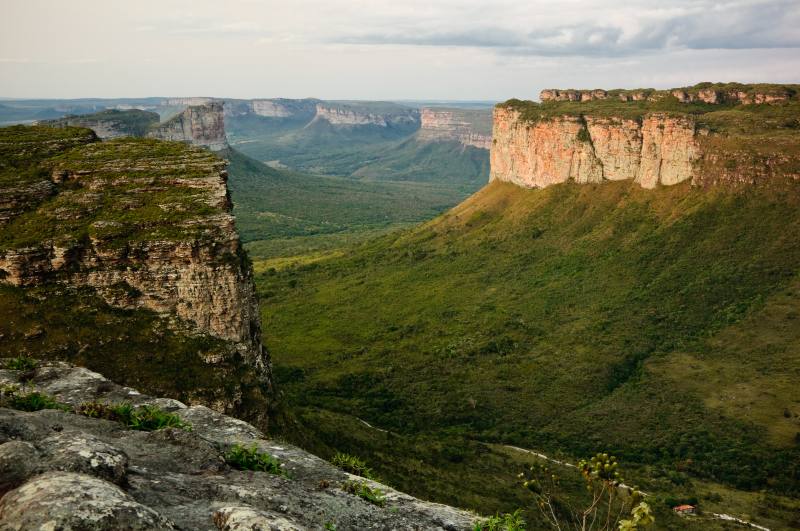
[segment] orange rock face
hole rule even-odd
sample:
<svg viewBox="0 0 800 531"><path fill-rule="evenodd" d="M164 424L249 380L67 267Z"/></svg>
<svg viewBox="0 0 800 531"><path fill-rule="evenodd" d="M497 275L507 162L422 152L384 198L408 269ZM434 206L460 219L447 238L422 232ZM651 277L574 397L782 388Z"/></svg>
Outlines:
<svg viewBox="0 0 800 531"><path fill-rule="evenodd" d="M499 107L494 112L493 146L491 152L491 180L497 179L528 187L543 187L571 180L580 183L601 182L605 180L635 180L646 188L654 188L657 184L672 185L692 178L694 162L698 156L694 125L690 120L659 114L648 114L642 122L607 118L565 116L534 122L523 121L516 110Z"/></svg>

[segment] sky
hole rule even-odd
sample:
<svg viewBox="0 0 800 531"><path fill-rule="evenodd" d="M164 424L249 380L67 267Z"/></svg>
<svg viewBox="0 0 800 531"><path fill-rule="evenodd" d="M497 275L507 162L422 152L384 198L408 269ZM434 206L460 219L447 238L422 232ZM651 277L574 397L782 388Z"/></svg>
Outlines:
<svg viewBox="0 0 800 531"><path fill-rule="evenodd" d="M500 101L513 97L532 100L542 88L667 88L705 81L800 82L800 0L606 0L588 1L566 0L323 0L0 0L0 97L53 98L170 96L263 97L390 100L423 99Z"/></svg>

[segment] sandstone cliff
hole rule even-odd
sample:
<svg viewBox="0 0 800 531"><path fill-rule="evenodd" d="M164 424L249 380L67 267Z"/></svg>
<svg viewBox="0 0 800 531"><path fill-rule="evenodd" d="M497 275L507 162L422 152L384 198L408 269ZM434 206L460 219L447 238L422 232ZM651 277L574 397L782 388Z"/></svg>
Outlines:
<svg viewBox="0 0 800 531"><path fill-rule="evenodd" d="M63 363L42 363L30 372L3 369L6 359L0 363L0 529L78 529L95 531L124 529L261 530L273 529L290 530L319 529L472 530L478 518L474 514L443 505L422 501L375 482L344 473L321 459L291 445L268 439L256 427L198 405L188 407L180 401L143 395L133 389L117 385L97 373ZM158 407L175 415L192 429L169 428L149 432L135 431L118 422L96 418L99 404L121 404ZM261 471L239 470L224 457L235 445L256 449L277 459L283 473L279 475ZM27 412L4 407L3 394L24 386L26 392L44 393L62 404L62 408ZM348 481L362 482L381 492L383 505L377 505L342 489Z"/></svg>
<svg viewBox="0 0 800 531"><path fill-rule="evenodd" d="M46 172L19 173L10 155L6 159L9 170L0 181L0 204L6 205L0 227L0 283L29 290L41 286L88 287L111 307L154 312L180 333L215 337L219 345L202 353L204 364L235 369L238 363L250 368L254 384L246 390L234 383L225 389L211 389L202 401L218 410L239 413L244 393L255 393L249 417L263 422L271 383L269 360L260 343L260 321L250 267L236 233L227 192L225 163L210 152L178 143L129 138L93 143L83 129L54 129L18 128L25 141L6 133L0 144L6 151L27 153L32 163ZM77 141L64 144L62 153L46 158L30 157L31 146L38 142L48 145L78 131ZM0 337L0 346L15 339Z"/></svg>
<svg viewBox="0 0 800 531"><path fill-rule="evenodd" d="M577 90L543 89L539 96L541 102L585 102L609 99L619 100L624 102L657 101L672 97L681 103L700 102L710 104L741 104L745 105L781 103L796 99L800 93L800 85L761 84L749 85L738 83L701 83L694 86L662 90L649 89L617 90L606 91L601 89Z"/></svg>
<svg viewBox="0 0 800 531"><path fill-rule="evenodd" d="M349 104L339 104L326 102L316 104L316 112L315 121L324 121L333 125L356 126L370 125L384 128L418 126L420 119L418 110L390 104L383 105L379 103Z"/></svg>
<svg viewBox="0 0 800 531"><path fill-rule="evenodd" d="M632 180L647 188L690 181L694 185L726 184L737 185L800 180L800 121L797 117L800 110L800 101L770 99L765 90L774 95L785 89L794 98L791 87L766 87L735 84L743 94L753 98L752 104L719 96L719 110L708 104L714 99L703 85L695 91L709 100L700 103L696 100L684 102L675 97L661 98L639 97L639 104L629 104L610 99L612 91L589 91L590 97L582 99L575 91L547 91L541 104L511 100L495 107L494 116L490 179L504 180L528 187L542 187L563 182L596 183L608 180Z"/></svg>
<svg viewBox="0 0 800 531"><path fill-rule="evenodd" d="M186 142L193 145L207 147L213 150L220 150L227 147L224 123L224 107L221 101L212 101L201 105L191 105L182 112L166 121L148 133L148 137L168 140Z"/></svg>
<svg viewBox="0 0 800 531"><path fill-rule="evenodd" d="M72 126L92 129L99 138L108 139L126 136L144 137L150 129L159 123L159 117L158 113L135 109L123 110L111 109L90 115L68 116L55 120L47 120L39 124L53 127L65 127Z"/></svg>
<svg viewBox="0 0 800 531"><path fill-rule="evenodd" d="M659 184L672 185L692 178L692 169L699 153L695 138L694 123L689 119L658 114L648 114L642 121L623 119L567 116L531 123L521 120L519 110L496 108L494 118L494 142L491 154L491 179L503 180L529 187L542 187L571 180L580 183L633 179L647 189Z"/></svg>
<svg viewBox="0 0 800 531"><path fill-rule="evenodd" d="M421 122L420 129L417 136L418 140L425 142L434 141L454 141L466 146L471 146L487 150L491 148L491 136L490 115L489 111L474 111L455 109L422 108L420 116Z"/></svg>

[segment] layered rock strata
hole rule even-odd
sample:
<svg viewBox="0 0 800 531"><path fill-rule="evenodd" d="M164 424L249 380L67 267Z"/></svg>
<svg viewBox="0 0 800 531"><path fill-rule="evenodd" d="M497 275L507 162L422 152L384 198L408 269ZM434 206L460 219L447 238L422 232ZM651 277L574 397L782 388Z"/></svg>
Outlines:
<svg viewBox="0 0 800 531"><path fill-rule="evenodd" d="M471 118L478 120L488 119L489 111L469 111L427 108L422 108L420 116L421 122L420 129L417 136L418 140L425 142L436 141L454 141L466 146L471 146L487 150L491 148L491 134L487 134L477 130L473 122L466 118Z"/></svg>
<svg viewBox="0 0 800 531"><path fill-rule="evenodd" d="M497 179L528 187L542 187L571 180L580 183L633 179L647 189L659 184L672 185L693 178L693 166L699 155L694 123L686 118L655 113L645 116L642 121L622 119L566 116L532 122L522 120L519 111L510 108L496 107L494 114L493 146L491 152L491 180Z"/></svg>
<svg viewBox="0 0 800 531"><path fill-rule="evenodd" d="M352 105L333 105L325 103L317 103L315 121L322 120L326 121L333 125L358 126L371 125L385 128L418 124L420 119L419 112L415 109L398 108L393 110L383 111L371 110L367 107Z"/></svg>
<svg viewBox="0 0 800 531"><path fill-rule="evenodd" d="M38 391L74 408L86 402L156 406L174 414L191 426L191 431L173 428L150 432L132 431L119 423L52 409L29 413L0 407L0 529L182 529L205 530L270 529L293 530L333 528L343 530L379 529L410 530L472 530L478 518L473 514L443 505L422 501L370 480L353 476L294 446L271 440L251 425L200 406L188 406L176 400L153 398L116 384L91 371L61 363L47 363L30 372L0 370L0 388L21 387L24 378L27 392ZM277 458L285 475L238 470L227 464L223 455L235 445L254 448ZM364 482L384 495L385 504L381 507L343 490L343 483L354 480Z"/></svg>
<svg viewBox="0 0 800 531"><path fill-rule="evenodd" d="M188 106L184 111L161 124L148 133L148 137L166 140L186 142L192 145L206 147L213 150L222 150L228 146L226 138L224 123L224 104L220 101L212 101L205 104Z"/></svg>
<svg viewBox="0 0 800 531"><path fill-rule="evenodd" d="M649 101L658 101L671 97L682 103L692 103L697 102L715 105L724 104L741 104L745 105L782 103L797 97L800 92L800 85L748 85L735 83L729 84L717 84L703 83L691 87L677 88L665 90L643 89L606 91L601 89L584 90L562 89L543 89L539 95L540 102L584 102L609 99L614 99L626 102Z"/></svg>
<svg viewBox="0 0 800 531"><path fill-rule="evenodd" d="M22 198L15 209L5 210L6 221L0 228L0 283L23 288L42 286L80 286L92 288L107 304L119 308L155 312L183 333L204 334L223 341L228 347L208 354L207 365L247 366L267 396L271 390L270 363L260 341L260 320L251 271L236 231L226 184L225 162L208 151L178 143L129 138L82 144L52 159L43 159L38 166L50 168L48 177L26 182L8 178L8 184L0 180L0 197ZM217 393L210 406L232 413L237 411L241 394L233 381L228 391ZM263 395L264 403L254 419L265 420L267 397ZM17 149L30 149L24 142ZM54 138L61 130L51 130Z"/></svg>

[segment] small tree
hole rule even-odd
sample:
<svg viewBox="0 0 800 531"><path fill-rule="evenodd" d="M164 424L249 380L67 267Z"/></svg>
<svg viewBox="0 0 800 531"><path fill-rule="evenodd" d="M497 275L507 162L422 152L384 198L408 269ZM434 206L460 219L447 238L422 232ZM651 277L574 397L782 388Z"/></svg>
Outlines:
<svg viewBox="0 0 800 531"><path fill-rule="evenodd" d="M560 478L552 468L546 465L533 465L520 475L524 487L534 494L537 506L547 522L554 528L560 530L573 529L583 531L611 531L617 529L624 531L634 531L651 524L654 520L649 505L642 500L642 495L637 489L626 486L621 478L616 458L605 453L598 453L589 460L581 460L577 466L583 478L590 500L584 508L574 508L560 493Z"/></svg>

